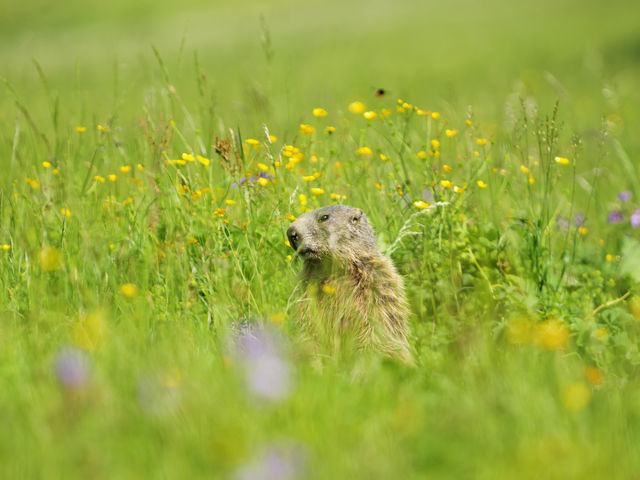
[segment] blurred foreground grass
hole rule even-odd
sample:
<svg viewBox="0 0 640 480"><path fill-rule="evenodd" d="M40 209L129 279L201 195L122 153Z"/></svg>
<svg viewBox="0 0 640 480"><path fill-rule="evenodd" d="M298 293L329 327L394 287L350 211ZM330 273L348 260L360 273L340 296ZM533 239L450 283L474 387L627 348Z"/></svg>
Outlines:
<svg viewBox="0 0 640 480"><path fill-rule="evenodd" d="M634 2L446 3L325 2L322 7L278 1L265 6L258 2L176 5L70 2L53 10L43 2L4 5L0 25L0 74L5 80L0 98L0 357L0 475L4 478L165 478L188 477L259 478L632 478L640 474L640 297L638 141L639 16ZM371 219L380 241L405 276L413 314L411 322L419 366L413 371L366 353L349 358L306 358L294 339L296 273L300 266L284 242L288 223L305 210L335 201L363 207ZM373 93L381 86L390 92L379 99Z"/></svg>

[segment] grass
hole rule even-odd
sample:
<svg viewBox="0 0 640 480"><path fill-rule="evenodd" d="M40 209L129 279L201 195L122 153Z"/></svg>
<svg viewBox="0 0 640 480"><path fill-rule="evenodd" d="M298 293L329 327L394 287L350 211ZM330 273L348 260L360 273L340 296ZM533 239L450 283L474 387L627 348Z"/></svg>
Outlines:
<svg viewBox="0 0 640 480"><path fill-rule="evenodd" d="M8 478L349 478L632 478L640 474L640 259L637 255L640 187L635 159L640 153L638 26L633 2L580 2L405 4L406 10L380 4L330 2L323 8L278 1L266 7L258 2L194 4L184 8L114 2L86 7L71 2L52 16L33 18L37 3L6 7L0 30L0 163L0 412L0 476ZM388 252L404 276L412 312L410 320L418 367L411 369L366 352L353 358L305 358L295 340L295 290L300 263L285 243L287 226L300 213L332 202L362 206L374 226L381 249ZM258 343L241 332L243 323L256 324ZM372 118L351 111L354 100L364 102ZM390 91L380 99L373 94L380 86Z"/></svg>

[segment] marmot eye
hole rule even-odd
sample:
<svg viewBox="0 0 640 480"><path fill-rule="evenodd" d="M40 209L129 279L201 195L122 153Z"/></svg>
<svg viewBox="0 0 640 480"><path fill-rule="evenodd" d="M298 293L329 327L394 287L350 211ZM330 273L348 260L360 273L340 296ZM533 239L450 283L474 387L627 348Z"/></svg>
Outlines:
<svg viewBox="0 0 640 480"><path fill-rule="evenodd" d="M323 222L329 219L329 215L325 214L326 215L322 215L319 219L320 222Z"/></svg>

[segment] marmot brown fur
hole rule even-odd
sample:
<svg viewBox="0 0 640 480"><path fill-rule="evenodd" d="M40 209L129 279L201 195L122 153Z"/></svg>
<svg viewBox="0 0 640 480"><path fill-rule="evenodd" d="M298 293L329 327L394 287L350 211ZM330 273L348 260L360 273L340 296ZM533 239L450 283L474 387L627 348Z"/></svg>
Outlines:
<svg viewBox="0 0 640 480"><path fill-rule="evenodd" d="M304 214L292 223L287 232L290 245L304 261L302 280L304 291L301 298L300 324L304 334L316 342L327 345L334 349L351 342L358 348L376 350L407 363L413 363L410 346L407 339L408 331L407 319L409 311L404 292L403 281L390 259L379 252L373 230L362 209L341 205L330 205Z"/></svg>

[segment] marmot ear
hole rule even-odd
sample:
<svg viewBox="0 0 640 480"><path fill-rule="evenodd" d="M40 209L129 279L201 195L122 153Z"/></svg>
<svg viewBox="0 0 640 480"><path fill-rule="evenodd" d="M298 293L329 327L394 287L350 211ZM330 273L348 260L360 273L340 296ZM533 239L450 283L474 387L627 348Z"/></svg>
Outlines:
<svg viewBox="0 0 640 480"><path fill-rule="evenodd" d="M364 214L363 210L359 209L355 209L355 211L352 216L351 218L351 222L354 224L358 223Z"/></svg>

